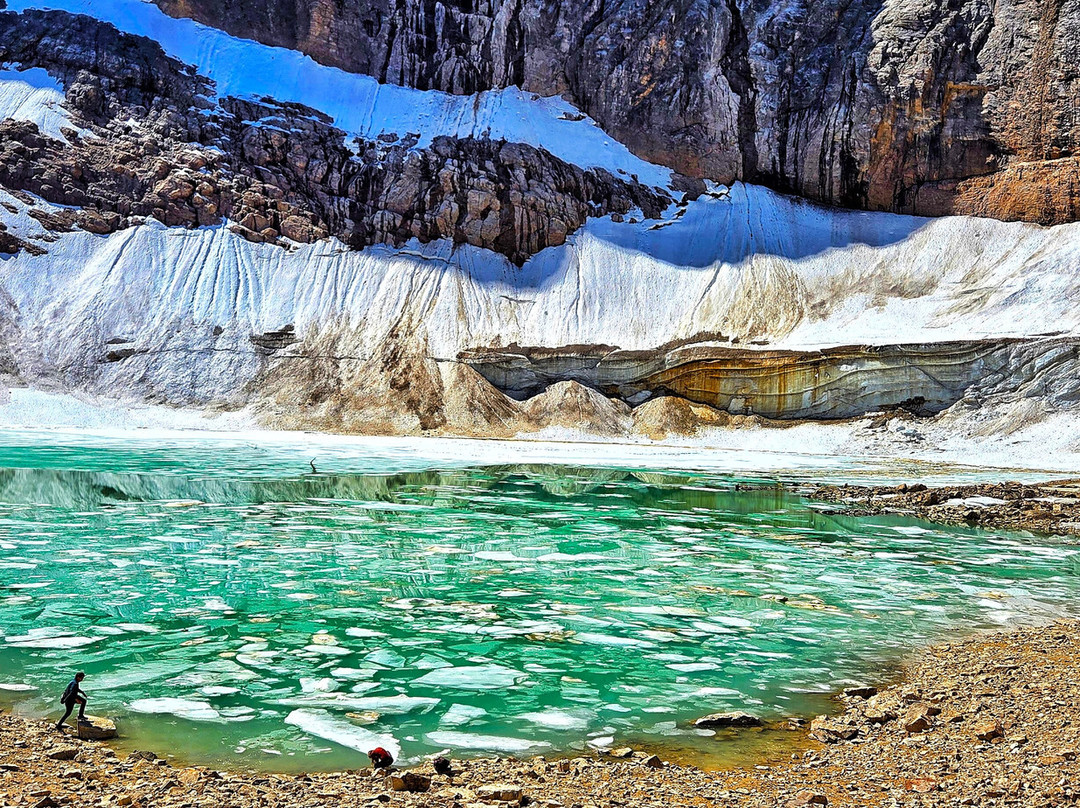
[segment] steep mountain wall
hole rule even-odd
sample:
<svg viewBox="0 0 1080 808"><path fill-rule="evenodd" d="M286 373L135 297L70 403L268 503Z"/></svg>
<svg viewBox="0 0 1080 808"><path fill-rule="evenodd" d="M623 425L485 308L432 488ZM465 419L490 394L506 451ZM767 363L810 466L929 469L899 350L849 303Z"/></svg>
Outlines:
<svg viewBox="0 0 1080 808"><path fill-rule="evenodd" d="M964 213L1053 224L1080 219L1080 0L815 0L614 0L479 0L475 2L356 0L154 0L167 13L191 17L243 37L303 51L319 61L404 86L466 94L513 85L541 95L563 95L643 157L686 173L727 183L739 178L842 206L933 215Z"/></svg>
<svg viewBox="0 0 1080 808"><path fill-rule="evenodd" d="M407 0L339 55L377 52L379 30L393 47L377 78L317 63L301 53L231 36L139 0L8 0L0 16L0 383L212 410L240 409L266 426L371 433L512 435L556 426L617 437L695 433L700 427L758 419L842 418L897 407L954 426L973 413L995 435L1050 413L1068 423L1080 397L1079 223L1046 226L966 216L931 218L828 207L752 184L707 182L670 168L722 177L752 176L806 196L873 208L948 210L966 204L1010 218L1070 219L1060 188L1070 114L1033 120L1060 102L1053 70L1033 84L1051 94L1033 104L1009 101L1008 132L988 124L996 95L954 82L970 58L948 26L910 82L953 82L945 108L920 96L895 115L866 76L895 58L895 43L872 60L851 27L867 19L869 37L897 9L845 6L829 24L814 8L773 20L797 32L768 51L759 40L769 6L597 6L586 23L557 7L445 8L383 28L409 8ZM317 31L296 46L329 47L352 6L341 0L305 23L298 4L284 31ZM931 18L903 21L908 52L921 52ZM276 5L222 4L233 28ZM615 33L650 45L652 57L612 45ZM1010 133L1029 155L1055 148L1054 158L1020 160L1021 147L995 147ZM801 54L782 77L757 75ZM971 47L984 59L995 27ZM1011 74L1005 62L979 61L979 68ZM1073 13L1062 6L1048 43ZM799 87L781 106L768 97Z"/></svg>

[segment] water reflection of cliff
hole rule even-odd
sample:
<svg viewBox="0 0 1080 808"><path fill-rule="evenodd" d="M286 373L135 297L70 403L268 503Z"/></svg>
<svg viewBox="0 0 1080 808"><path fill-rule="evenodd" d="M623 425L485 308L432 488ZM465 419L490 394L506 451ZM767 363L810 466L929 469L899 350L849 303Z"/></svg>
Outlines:
<svg viewBox="0 0 1080 808"><path fill-rule="evenodd" d="M504 494L544 501L619 494L637 505L646 505L655 500L671 511L698 508L747 513L791 507L793 496L777 484L737 491L734 482L702 476L544 465L505 465L462 470L407 472L392 474L310 474L270 479L231 478L193 473L173 474L25 468L0 469L0 502L15 504L44 504L64 508L89 508L121 503L175 501L182 500L226 504L256 504L313 500L335 500L343 502L393 502L452 508L475 507L479 494L505 489Z"/></svg>

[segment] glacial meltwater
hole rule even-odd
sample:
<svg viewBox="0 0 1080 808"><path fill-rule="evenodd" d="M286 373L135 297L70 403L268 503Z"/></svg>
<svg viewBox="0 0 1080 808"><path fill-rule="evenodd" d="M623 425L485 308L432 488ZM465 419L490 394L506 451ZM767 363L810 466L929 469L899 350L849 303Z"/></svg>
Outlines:
<svg viewBox="0 0 1080 808"><path fill-rule="evenodd" d="M248 441L82 440L1 435L0 466L0 700L27 715L56 715L59 694L74 670L86 670L91 713L114 716L127 743L189 761L290 770L360 767L369 748L385 745L407 763L446 749L455 755L560 753L619 746L697 751L704 760L726 741L691 727L694 717L726 709L745 709L769 719L818 713L844 684L880 679L914 647L984 628L1033 622L1076 611L1080 565L1073 540L952 528L896 517L853 517L802 499L778 471L735 474L636 467L517 464L512 444L495 444L483 465L365 451L362 442L327 456L326 445L275 448Z"/></svg>

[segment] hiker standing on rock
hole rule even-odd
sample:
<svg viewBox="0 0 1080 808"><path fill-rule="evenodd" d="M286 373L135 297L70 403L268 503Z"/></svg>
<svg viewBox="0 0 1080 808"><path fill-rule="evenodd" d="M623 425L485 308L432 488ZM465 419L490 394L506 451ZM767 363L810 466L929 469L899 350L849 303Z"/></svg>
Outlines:
<svg viewBox="0 0 1080 808"><path fill-rule="evenodd" d="M85 707L87 703L87 694L81 690L80 685L86 673L79 671L67 686L60 700L67 710L56 726L57 731L62 730L64 724L74 709L77 703L79 706L78 721L85 720Z"/></svg>

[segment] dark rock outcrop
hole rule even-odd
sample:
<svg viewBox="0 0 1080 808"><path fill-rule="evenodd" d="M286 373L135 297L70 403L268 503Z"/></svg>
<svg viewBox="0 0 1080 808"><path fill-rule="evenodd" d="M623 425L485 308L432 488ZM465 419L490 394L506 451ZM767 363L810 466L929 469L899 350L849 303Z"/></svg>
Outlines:
<svg viewBox="0 0 1080 808"><path fill-rule="evenodd" d="M414 238L424 243L440 239L496 250L519 264L545 247L561 244L590 217L639 210L656 217L671 201L667 194L598 169L582 170L528 144L437 136L427 147L418 147L416 136L346 143L346 135L318 111L295 104L225 98L214 104L207 99L210 84L146 39L119 34L112 26L59 12L29 12L22 15L0 14L0 60L45 69L64 82L70 111L97 136L85 137L70 129L65 141L44 136L32 122L0 121L0 185L80 209L41 219L51 229L69 230L74 224L93 233L108 233L153 217L169 226L196 227L231 221L235 230L249 240L279 243L281 238L306 243L333 235L354 249L384 242L398 247ZM8 238L0 248L13 248Z"/></svg>
<svg viewBox="0 0 1080 808"><path fill-rule="evenodd" d="M154 0L167 13L194 18L239 36L304 51L322 62L405 86L463 93L515 85L543 95L562 94L642 156L696 176L761 183L817 200L853 207L937 215L954 212L1054 223L1080 219L1080 121L1080 4L1073 0L889 0L824 0L810 4L793 0L616 0L612 2L497 0L461 4L416 0Z"/></svg>

